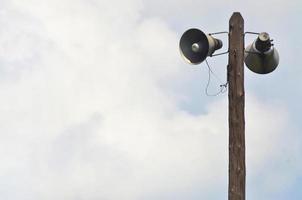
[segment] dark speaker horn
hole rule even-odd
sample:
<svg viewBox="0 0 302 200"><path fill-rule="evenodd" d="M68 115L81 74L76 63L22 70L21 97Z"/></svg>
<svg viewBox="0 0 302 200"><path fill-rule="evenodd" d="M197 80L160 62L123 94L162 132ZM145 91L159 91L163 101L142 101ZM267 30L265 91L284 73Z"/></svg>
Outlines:
<svg viewBox="0 0 302 200"><path fill-rule="evenodd" d="M191 64L198 64L202 62L206 59L207 56L211 56L215 51L216 50L221 48L222 46L222 41L204 33L201 30L193 28L186 31L182 36L180 40L180 44L179 45L181 54L185 60Z"/></svg>
<svg viewBox="0 0 302 200"><path fill-rule="evenodd" d="M259 74L267 74L275 70L279 63L279 56L278 51L274 48L272 44L268 33L263 32L258 35L258 37L253 43L246 47L245 52L245 63L248 68L252 71Z"/></svg>

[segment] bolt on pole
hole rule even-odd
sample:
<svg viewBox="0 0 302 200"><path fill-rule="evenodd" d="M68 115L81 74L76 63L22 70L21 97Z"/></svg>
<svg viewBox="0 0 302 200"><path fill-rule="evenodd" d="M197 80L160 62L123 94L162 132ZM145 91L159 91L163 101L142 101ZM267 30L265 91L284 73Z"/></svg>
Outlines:
<svg viewBox="0 0 302 200"><path fill-rule="evenodd" d="M228 97L229 101L229 174L228 197L229 200L245 200L246 171L245 158L245 126L244 107L245 103L244 80L244 21L240 13L234 12L229 21L229 61L227 70L227 74L229 89Z"/></svg>

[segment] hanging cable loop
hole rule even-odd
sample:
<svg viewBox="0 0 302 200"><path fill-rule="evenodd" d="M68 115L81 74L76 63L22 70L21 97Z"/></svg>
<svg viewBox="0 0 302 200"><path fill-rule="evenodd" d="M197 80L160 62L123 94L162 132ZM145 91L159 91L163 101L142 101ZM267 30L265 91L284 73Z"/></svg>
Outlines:
<svg viewBox="0 0 302 200"><path fill-rule="evenodd" d="M228 82L227 82L224 84L220 84L220 88L219 91L213 94L210 94L208 91L209 86L211 81L211 74L216 77L217 80L222 83L221 79L213 72L210 66L207 61L208 60L204 60L206 61L206 64L208 68L208 79L207 84L205 90L206 95L209 96L217 96L226 92L227 90Z"/></svg>

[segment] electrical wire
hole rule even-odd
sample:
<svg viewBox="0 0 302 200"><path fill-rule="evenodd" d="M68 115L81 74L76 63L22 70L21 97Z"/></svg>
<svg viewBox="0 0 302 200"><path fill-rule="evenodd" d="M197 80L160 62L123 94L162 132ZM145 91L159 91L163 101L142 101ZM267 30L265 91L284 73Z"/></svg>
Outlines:
<svg viewBox="0 0 302 200"><path fill-rule="evenodd" d="M206 61L205 59L208 70L208 80L206 85L205 92L207 96L217 96L226 92L227 91L227 87L228 83L227 81L225 84L220 84L220 89L217 93L211 94L208 92L208 90L211 80L211 74L221 83L223 83L219 77L213 72L207 60Z"/></svg>

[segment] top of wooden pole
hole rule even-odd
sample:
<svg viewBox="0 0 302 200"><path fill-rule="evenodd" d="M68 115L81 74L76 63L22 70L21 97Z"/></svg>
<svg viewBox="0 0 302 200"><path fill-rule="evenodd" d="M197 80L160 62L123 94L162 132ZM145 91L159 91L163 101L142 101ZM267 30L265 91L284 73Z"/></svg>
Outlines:
<svg viewBox="0 0 302 200"><path fill-rule="evenodd" d="M243 18L240 12L233 12L231 19L233 17L239 17L243 19Z"/></svg>
<svg viewBox="0 0 302 200"><path fill-rule="evenodd" d="M234 12L231 17L229 21L230 26L234 26L235 22L237 24L244 24L244 20L240 12ZM232 30L232 27L229 28ZM238 28L242 28L244 27L240 27Z"/></svg>

